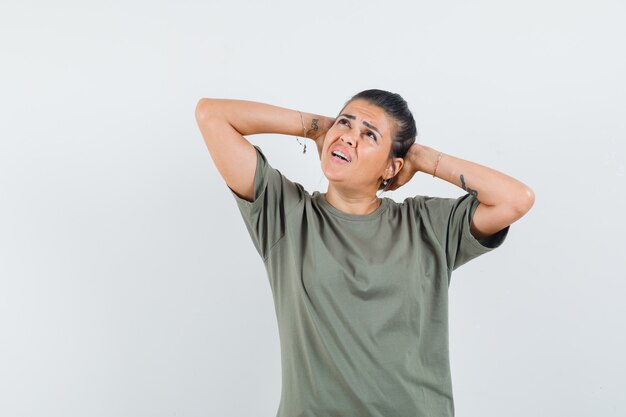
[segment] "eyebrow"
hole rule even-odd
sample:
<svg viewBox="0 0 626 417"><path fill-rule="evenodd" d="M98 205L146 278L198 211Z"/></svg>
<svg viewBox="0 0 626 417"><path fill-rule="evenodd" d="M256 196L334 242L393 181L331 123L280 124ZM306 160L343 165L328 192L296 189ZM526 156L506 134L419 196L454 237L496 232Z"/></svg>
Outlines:
<svg viewBox="0 0 626 417"><path fill-rule="evenodd" d="M363 121L363 124L367 127L377 132L380 137L382 138L383 136L378 129L374 126L370 124L366 121ZM344 116L350 119L355 120L356 120L356 117L353 115L346 114L342 114L338 117Z"/></svg>

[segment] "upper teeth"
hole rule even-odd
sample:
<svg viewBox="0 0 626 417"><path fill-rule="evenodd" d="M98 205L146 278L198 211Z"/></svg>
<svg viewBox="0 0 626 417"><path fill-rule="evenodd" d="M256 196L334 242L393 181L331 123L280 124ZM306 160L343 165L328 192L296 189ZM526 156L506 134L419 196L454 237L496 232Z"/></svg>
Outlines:
<svg viewBox="0 0 626 417"><path fill-rule="evenodd" d="M334 151L334 153L344 158L349 161L349 158L342 152L338 150Z"/></svg>

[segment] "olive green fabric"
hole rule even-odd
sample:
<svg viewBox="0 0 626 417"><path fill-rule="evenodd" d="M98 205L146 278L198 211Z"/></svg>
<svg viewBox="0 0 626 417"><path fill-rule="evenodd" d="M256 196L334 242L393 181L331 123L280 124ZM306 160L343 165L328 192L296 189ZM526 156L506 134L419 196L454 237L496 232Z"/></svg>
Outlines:
<svg viewBox="0 0 626 417"><path fill-rule="evenodd" d="M270 165L258 146L254 145L258 156L254 184L254 202L246 201L229 189L234 197L256 249L263 259L273 296L280 337L282 373L282 391L277 417L441 417L454 415L454 410L448 347L448 288L452 271L470 260L499 246L504 241L510 226L493 235L486 247L470 234L471 217L479 201L468 193L456 199L421 196L410 197L399 203L385 197L380 207L370 214L358 215L344 213L329 204L322 193L316 191L311 195L299 184L291 181Z"/></svg>

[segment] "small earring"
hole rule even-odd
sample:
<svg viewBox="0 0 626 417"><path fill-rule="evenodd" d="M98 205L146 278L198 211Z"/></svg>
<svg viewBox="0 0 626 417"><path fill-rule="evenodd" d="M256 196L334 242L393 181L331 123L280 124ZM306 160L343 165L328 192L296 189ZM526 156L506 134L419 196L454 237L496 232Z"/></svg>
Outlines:
<svg viewBox="0 0 626 417"><path fill-rule="evenodd" d="M379 195L377 191L376 197L380 198L380 195L384 192L385 192L384 188L386 188L387 185L389 181L390 180L386 179L382 181L382 185L385 187L382 189L378 191L381 193Z"/></svg>

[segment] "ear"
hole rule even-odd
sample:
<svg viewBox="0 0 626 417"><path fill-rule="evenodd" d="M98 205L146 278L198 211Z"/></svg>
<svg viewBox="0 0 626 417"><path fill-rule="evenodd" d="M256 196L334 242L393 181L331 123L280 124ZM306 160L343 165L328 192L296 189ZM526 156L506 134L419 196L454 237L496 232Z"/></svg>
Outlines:
<svg viewBox="0 0 626 417"><path fill-rule="evenodd" d="M388 179L398 174L401 170L404 164L404 159L402 158L394 158L392 162L390 164L386 171L388 176L387 179Z"/></svg>

